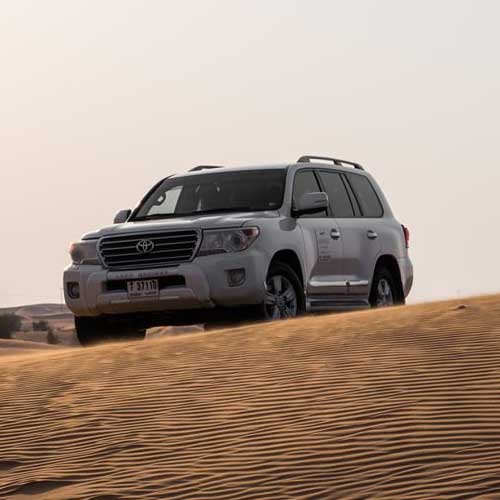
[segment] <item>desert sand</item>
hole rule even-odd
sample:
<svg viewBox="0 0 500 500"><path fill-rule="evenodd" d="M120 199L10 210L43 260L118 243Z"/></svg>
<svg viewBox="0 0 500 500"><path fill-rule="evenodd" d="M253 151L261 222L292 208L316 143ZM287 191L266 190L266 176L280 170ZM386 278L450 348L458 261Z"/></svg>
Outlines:
<svg viewBox="0 0 500 500"><path fill-rule="evenodd" d="M30 354L37 351L44 351L58 349L58 346L54 346L45 344L38 342L33 342L21 340L1 339L0 337L0 357L6 356L19 355L25 355ZM2 401L1 395L0 397L0 401Z"/></svg>
<svg viewBox="0 0 500 500"><path fill-rule="evenodd" d="M65 348L0 358L0 498L53 500L190 499L465 498L500 498L500 295L466 300L345 314L308 317L283 322L89 348Z"/></svg>

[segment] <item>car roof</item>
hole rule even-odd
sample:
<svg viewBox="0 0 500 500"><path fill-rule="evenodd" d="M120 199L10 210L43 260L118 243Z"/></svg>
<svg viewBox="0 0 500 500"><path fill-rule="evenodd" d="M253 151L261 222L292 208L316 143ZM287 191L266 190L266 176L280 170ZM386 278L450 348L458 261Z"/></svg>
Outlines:
<svg viewBox="0 0 500 500"><path fill-rule="evenodd" d="M366 174L366 172L362 170L356 169L350 166L333 164L322 162L298 162L294 163L273 164L267 165L234 166L207 166L201 169L193 171L193 170L172 175L171 178L178 178L186 176L207 175L218 173L233 172L256 171L271 170L278 169L319 168L329 169L351 173Z"/></svg>
<svg viewBox="0 0 500 500"><path fill-rule="evenodd" d="M324 162L298 162L296 163L290 164L290 167L305 168L321 168L327 170L331 169L332 170L340 171L348 173L355 173L365 175L368 173L362 169L354 168L351 166L343 164L335 164Z"/></svg>
<svg viewBox="0 0 500 500"><path fill-rule="evenodd" d="M254 171L270 170L279 169L286 169L290 166L287 164L278 164L274 165L265 165L243 166L239 166L209 167L194 171L193 170L173 175L172 177L176 178L181 177L187 176L202 175L208 175L218 173L231 172Z"/></svg>

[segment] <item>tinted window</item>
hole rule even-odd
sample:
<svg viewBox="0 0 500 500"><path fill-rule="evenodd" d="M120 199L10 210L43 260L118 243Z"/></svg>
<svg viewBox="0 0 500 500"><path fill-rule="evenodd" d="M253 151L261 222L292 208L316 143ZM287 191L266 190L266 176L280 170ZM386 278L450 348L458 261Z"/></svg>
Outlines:
<svg viewBox="0 0 500 500"><path fill-rule="evenodd" d="M169 178L162 182L140 207L135 220L153 218L174 217L189 214L198 214L210 212L254 211L275 210L282 206L286 174L286 169L225 172L214 172Z"/></svg>
<svg viewBox="0 0 500 500"><path fill-rule="evenodd" d="M293 199L294 203L300 199L304 194L314 192L318 192L322 191L312 170L306 170L304 171L300 171L296 174L294 182ZM301 216L303 217L322 217L326 216L326 211L316 213L312 214L307 214Z"/></svg>
<svg viewBox="0 0 500 500"><path fill-rule="evenodd" d="M355 218L356 217L360 217L362 216L360 207L355 196L351 186L343 174L342 176L344 181L345 186L348 192L354 211Z"/></svg>
<svg viewBox="0 0 500 500"><path fill-rule="evenodd" d="M370 182L365 176L353 174L346 174L346 175L358 201L364 217L379 217L383 215L383 209L376 193Z"/></svg>
<svg viewBox="0 0 500 500"><path fill-rule="evenodd" d="M345 217L353 217L354 215L353 209L345 186L340 174L333 172L321 171L320 176L324 185L329 198L330 205L332 209L334 217L342 218Z"/></svg>

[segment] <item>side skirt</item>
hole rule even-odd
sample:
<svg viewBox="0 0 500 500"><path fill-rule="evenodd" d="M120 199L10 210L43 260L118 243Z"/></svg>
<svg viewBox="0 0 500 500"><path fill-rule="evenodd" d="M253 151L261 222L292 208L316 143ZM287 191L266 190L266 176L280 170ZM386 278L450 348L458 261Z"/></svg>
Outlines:
<svg viewBox="0 0 500 500"><path fill-rule="evenodd" d="M370 307L369 301L365 299L353 297L338 297L333 298L328 295L323 296L306 297L306 310L309 312L334 311L339 312L356 310L365 309Z"/></svg>

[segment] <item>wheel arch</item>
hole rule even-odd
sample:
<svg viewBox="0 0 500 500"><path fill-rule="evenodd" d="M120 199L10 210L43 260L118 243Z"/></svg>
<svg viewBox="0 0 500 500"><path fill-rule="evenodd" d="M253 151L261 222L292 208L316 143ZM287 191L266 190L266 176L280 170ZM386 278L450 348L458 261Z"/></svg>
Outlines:
<svg viewBox="0 0 500 500"><path fill-rule="evenodd" d="M304 275L301 262L297 254L294 250L287 249L283 249L276 252L273 256L270 262L269 269L274 262L280 262L286 264L292 268L297 275L303 288L304 286Z"/></svg>

